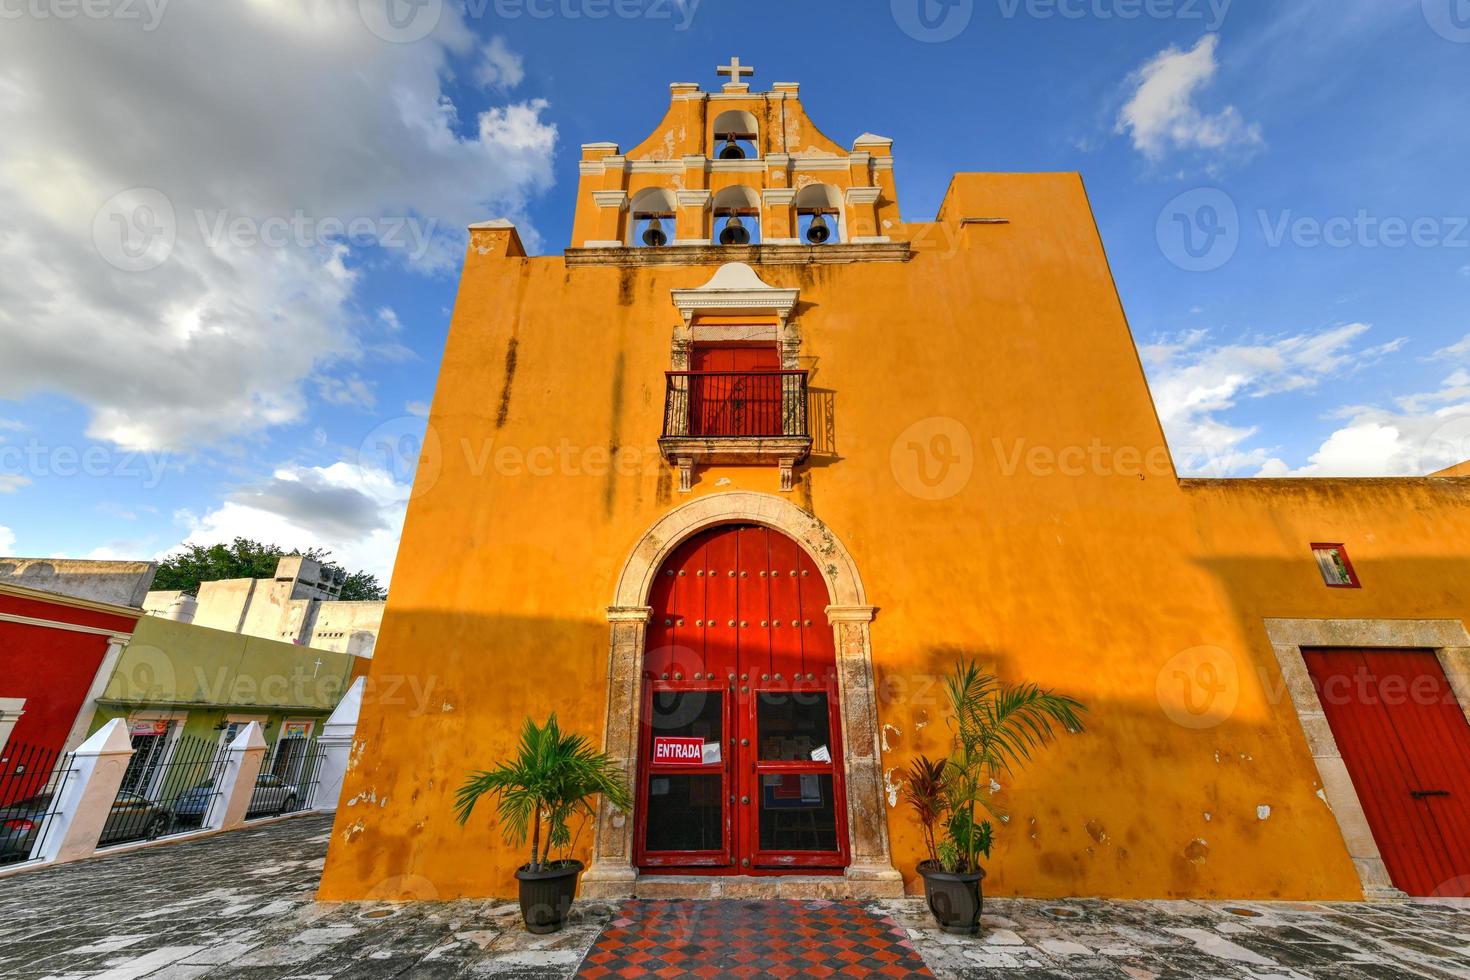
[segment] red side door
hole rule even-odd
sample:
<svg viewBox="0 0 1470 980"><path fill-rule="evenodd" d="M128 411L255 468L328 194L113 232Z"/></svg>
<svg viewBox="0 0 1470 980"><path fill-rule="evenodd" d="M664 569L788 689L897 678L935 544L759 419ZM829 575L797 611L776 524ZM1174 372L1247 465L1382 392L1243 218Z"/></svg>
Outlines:
<svg viewBox="0 0 1470 980"><path fill-rule="evenodd" d="M1470 890L1470 725L1433 651L1351 650L1304 650L1310 674L1393 883L1409 895L1464 897Z"/></svg>

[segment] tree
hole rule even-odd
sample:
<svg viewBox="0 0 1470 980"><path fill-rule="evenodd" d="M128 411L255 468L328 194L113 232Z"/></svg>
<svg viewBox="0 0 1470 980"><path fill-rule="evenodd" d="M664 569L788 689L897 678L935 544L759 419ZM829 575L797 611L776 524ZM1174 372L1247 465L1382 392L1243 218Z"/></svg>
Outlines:
<svg viewBox="0 0 1470 980"><path fill-rule="evenodd" d="M280 559L289 556L300 556L334 568L340 567L329 560L332 552L319 548L286 550L276 544L267 544L237 536L231 543L205 546L196 544L184 545L182 552L161 561L152 587L157 590L180 591L196 596L200 583L225 579L273 577ZM386 592L373 574L360 570L347 574L339 597L346 601L380 601L386 598Z"/></svg>

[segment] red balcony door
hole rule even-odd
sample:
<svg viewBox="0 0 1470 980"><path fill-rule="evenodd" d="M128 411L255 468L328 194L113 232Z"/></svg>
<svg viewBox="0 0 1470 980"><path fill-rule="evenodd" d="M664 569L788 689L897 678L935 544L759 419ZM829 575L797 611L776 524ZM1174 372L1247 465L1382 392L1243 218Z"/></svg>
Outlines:
<svg viewBox="0 0 1470 980"><path fill-rule="evenodd" d="M635 828L635 860L642 869L730 874L836 871L847 865L848 853L837 684L832 633L824 611L830 600L823 580L812 559L789 538L761 526L728 526L707 531L682 544L658 573L650 602L652 609L644 671Z"/></svg>
<svg viewBox="0 0 1470 980"><path fill-rule="evenodd" d="M781 401L782 393L779 352L774 344L756 345L696 344L691 351L690 404L690 434L697 436L724 436L743 437L781 434Z"/></svg>
<svg viewBox="0 0 1470 980"><path fill-rule="evenodd" d="M1304 650L1305 658L1331 728L1393 884L1412 896L1470 897L1470 726L1433 650L1348 650Z"/></svg>

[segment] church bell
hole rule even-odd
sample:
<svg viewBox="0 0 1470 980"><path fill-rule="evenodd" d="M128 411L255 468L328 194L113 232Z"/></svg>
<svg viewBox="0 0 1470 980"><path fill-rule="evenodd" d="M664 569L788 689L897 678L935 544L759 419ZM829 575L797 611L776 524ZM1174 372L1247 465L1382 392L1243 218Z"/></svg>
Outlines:
<svg viewBox="0 0 1470 980"><path fill-rule="evenodd" d="M734 135L732 134L727 136L726 142L719 154L719 159L728 160L738 160L746 158L746 154L743 148L739 146Z"/></svg>
<svg viewBox="0 0 1470 980"><path fill-rule="evenodd" d="M660 218L655 215L650 221L642 236L642 240L645 246L652 247L661 247L668 244L668 236L662 226Z"/></svg>
<svg viewBox="0 0 1470 980"><path fill-rule="evenodd" d="M813 245L823 245L831 239L831 231L823 214L815 214L806 234L807 241Z"/></svg>
<svg viewBox="0 0 1470 980"><path fill-rule="evenodd" d="M720 235L719 240L721 245L750 245L751 238L749 230L745 227L739 215L731 215Z"/></svg>

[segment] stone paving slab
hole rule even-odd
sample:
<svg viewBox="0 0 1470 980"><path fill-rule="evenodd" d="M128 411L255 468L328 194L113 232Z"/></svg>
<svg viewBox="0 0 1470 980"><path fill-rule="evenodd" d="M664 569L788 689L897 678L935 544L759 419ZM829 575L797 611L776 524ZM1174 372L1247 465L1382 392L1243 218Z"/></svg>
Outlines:
<svg viewBox="0 0 1470 980"><path fill-rule="evenodd" d="M579 902L567 931L539 938L523 931L515 904L496 902L322 904L313 900L330 832L330 817L311 815L198 841L180 842L0 879L0 977L4 980L192 980L197 977L260 980L517 977L571 977L618 910L604 903ZM868 903L853 914L891 917L938 977L1109 978L1124 980L1315 978L1374 980L1470 978L1470 902L1377 905L987 900L984 936L976 939L943 935L918 900Z"/></svg>

